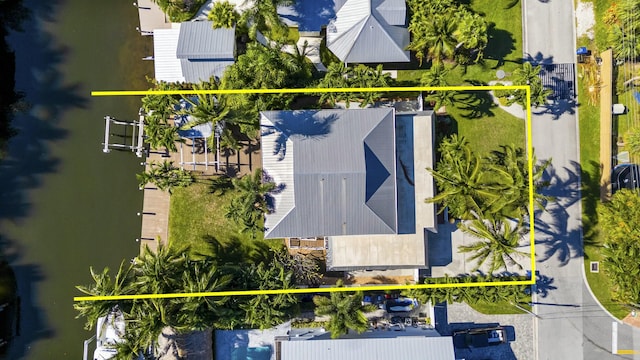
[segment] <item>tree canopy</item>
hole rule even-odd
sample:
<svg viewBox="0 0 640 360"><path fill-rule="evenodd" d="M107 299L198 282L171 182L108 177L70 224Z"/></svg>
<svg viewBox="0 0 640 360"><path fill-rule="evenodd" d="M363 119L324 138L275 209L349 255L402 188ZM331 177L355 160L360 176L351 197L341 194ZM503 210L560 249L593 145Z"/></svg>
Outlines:
<svg viewBox="0 0 640 360"><path fill-rule="evenodd" d="M635 190L621 189L612 196L611 201L598 207L599 223L602 229L601 233L604 238L604 247L603 251L604 257L603 265L604 271L608 274L613 285L612 296L616 300L629 304L640 304L640 263L637 258L640 254L640 207L640 197Z"/></svg>
<svg viewBox="0 0 640 360"><path fill-rule="evenodd" d="M486 20L481 16L473 12L468 6L460 4L454 0L440 0L432 1L427 4L419 0L406 1L411 10L412 14L408 29L411 34L411 42L407 48L415 52L418 59L421 63L425 58L434 62L440 62L446 59L453 60L461 64L475 63L482 59L484 50L488 44L487 25Z"/></svg>

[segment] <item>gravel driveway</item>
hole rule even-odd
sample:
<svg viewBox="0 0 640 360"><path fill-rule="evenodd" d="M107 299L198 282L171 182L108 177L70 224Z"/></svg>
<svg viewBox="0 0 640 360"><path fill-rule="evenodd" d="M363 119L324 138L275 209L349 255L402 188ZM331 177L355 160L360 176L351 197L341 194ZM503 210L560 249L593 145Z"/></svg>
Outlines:
<svg viewBox="0 0 640 360"><path fill-rule="evenodd" d="M498 360L514 359L525 360L535 359L533 330L534 322L533 316L528 314L518 315L485 315L477 312L466 304L455 304L436 307L436 329L443 335L451 335L453 331L479 327L494 326L499 325L505 327L509 341L507 344L472 350L468 349L455 349L456 358L463 358L467 360L483 360L487 359Z"/></svg>

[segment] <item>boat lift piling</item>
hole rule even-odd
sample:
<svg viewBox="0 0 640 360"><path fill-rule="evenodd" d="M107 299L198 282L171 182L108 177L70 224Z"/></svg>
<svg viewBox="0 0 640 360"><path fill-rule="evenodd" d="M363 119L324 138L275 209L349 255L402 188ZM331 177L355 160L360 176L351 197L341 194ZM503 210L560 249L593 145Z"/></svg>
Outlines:
<svg viewBox="0 0 640 360"><path fill-rule="evenodd" d="M142 108L139 113L139 121L122 121L108 115L104 117L105 121L105 130L103 146L103 152L108 153L113 149L127 149L135 152L137 157L142 157L144 148L144 113ZM110 129L112 124L124 126L131 126L133 131L131 137L131 145L116 143L110 143Z"/></svg>

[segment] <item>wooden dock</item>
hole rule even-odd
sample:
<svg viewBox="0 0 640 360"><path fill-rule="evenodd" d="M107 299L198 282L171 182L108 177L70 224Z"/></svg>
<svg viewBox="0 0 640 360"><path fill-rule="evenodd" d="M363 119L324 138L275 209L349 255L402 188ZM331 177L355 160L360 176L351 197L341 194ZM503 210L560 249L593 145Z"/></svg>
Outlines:
<svg viewBox="0 0 640 360"><path fill-rule="evenodd" d="M140 25L139 28L141 35L153 35L153 30L158 29L167 29L171 28L171 23L168 17L165 15L157 4L151 0L138 0L134 3L138 9Z"/></svg>

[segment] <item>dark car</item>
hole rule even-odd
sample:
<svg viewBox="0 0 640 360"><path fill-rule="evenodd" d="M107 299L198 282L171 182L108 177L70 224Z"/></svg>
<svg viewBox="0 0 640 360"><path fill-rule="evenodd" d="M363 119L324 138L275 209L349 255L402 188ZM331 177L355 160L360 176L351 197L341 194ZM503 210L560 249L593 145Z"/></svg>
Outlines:
<svg viewBox="0 0 640 360"><path fill-rule="evenodd" d="M623 189L635 189L640 187L640 165L634 164L621 164L614 167L611 175L612 193L614 193L618 190Z"/></svg>
<svg viewBox="0 0 640 360"><path fill-rule="evenodd" d="M409 312L419 305L416 299L400 298L402 299L388 300L386 301L385 308L387 312Z"/></svg>
<svg viewBox="0 0 640 360"><path fill-rule="evenodd" d="M502 344L507 342L506 330L502 327L492 327L490 328L477 328L454 332L453 337L454 346L460 348L478 348Z"/></svg>

